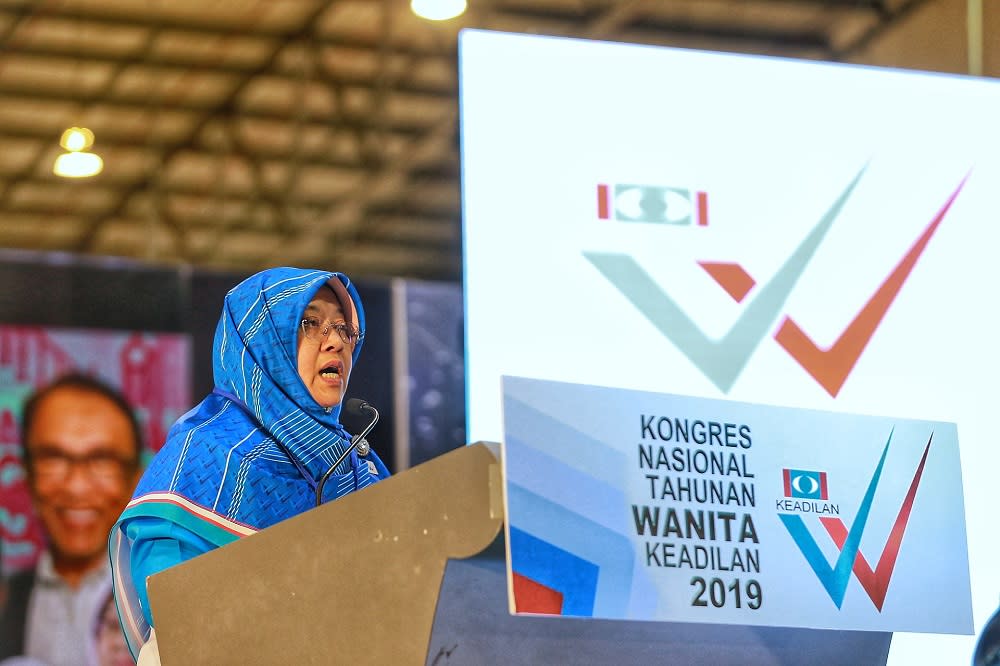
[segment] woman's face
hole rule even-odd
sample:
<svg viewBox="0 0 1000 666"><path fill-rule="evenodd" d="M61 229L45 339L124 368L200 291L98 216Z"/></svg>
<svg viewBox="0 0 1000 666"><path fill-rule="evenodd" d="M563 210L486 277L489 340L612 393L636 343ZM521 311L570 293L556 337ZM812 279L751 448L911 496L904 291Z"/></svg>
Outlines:
<svg viewBox="0 0 1000 666"><path fill-rule="evenodd" d="M340 404L346 390L351 369L354 345L343 340L337 328L351 325L345 321L344 313L332 289L325 287L320 289L304 311L300 321L298 336L298 356L297 363L299 374L312 397L325 409ZM327 329L327 335L321 335Z"/></svg>

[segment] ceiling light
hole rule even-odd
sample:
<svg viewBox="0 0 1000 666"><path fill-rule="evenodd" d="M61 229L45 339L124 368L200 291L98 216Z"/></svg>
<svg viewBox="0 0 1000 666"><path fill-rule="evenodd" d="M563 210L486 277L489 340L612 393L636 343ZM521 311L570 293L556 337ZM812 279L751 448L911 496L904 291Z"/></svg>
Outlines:
<svg viewBox="0 0 1000 666"><path fill-rule="evenodd" d="M71 127L62 134L60 141L60 145L68 151L83 151L93 145L94 139L93 133L88 128Z"/></svg>
<svg viewBox="0 0 1000 666"><path fill-rule="evenodd" d="M103 170L103 159L95 153L83 152L69 152L59 155L56 159L52 171L57 175L70 178L82 178L96 175Z"/></svg>
<svg viewBox="0 0 1000 666"><path fill-rule="evenodd" d="M62 134L60 141L60 145L69 152L61 154L56 158L53 167L53 173L59 176L71 178L81 178L93 176L103 171L103 160L99 155L85 151L93 145L94 139L93 133L88 128L71 127Z"/></svg>
<svg viewBox="0 0 1000 666"><path fill-rule="evenodd" d="M416 15L429 20L447 20L461 15L465 10L467 6L466 0L411 0L411 9Z"/></svg>

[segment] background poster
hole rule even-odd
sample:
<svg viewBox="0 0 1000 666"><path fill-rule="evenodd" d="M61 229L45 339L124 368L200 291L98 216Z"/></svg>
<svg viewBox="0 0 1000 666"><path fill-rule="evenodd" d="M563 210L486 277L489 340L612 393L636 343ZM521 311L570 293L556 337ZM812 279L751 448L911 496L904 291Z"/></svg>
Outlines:
<svg viewBox="0 0 1000 666"><path fill-rule="evenodd" d="M3 541L3 570L8 573L31 568L42 548L42 531L34 516L20 461L19 423L23 402L33 390L67 372L76 371L96 375L121 391L136 411L142 428L148 457L163 445L167 431L174 421L191 407L190 395L189 340L184 334L0 325L0 537Z"/></svg>

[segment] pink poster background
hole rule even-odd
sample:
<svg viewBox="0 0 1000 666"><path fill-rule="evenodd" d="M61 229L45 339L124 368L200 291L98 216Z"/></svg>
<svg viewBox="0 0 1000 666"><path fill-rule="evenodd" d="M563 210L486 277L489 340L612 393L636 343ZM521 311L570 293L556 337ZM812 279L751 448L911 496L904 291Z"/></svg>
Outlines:
<svg viewBox="0 0 1000 666"><path fill-rule="evenodd" d="M3 542L3 572L9 573L32 567L43 545L42 532L34 517L20 459L19 425L23 402L34 389L67 372L79 371L99 377L119 389L134 408L141 424L147 455L154 453L163 445L167 430L178 417L190 408L190 345L188 335L138 332L0 325L0 538Z"/></svg>

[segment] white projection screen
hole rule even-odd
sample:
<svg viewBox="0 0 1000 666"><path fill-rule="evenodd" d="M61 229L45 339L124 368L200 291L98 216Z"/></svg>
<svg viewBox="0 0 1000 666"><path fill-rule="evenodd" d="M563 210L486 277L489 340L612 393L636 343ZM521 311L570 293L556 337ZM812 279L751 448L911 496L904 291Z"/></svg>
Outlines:
<svg viewBox="0 0 1000 666"><path fill-rule="evenodd" d="M1000 239L1000 82L973 78L664 48L473 31L462 33L460 49L468 441L502 440L500 376L509 375L814 409L956 422L959 435L976 635L1000 603L1000 540L996 475L1000 462L996 409L999 368L996 254ZM888 664L970 663L976 636L894 634ZM896 567L907 567L905 548Z"/></svg>

